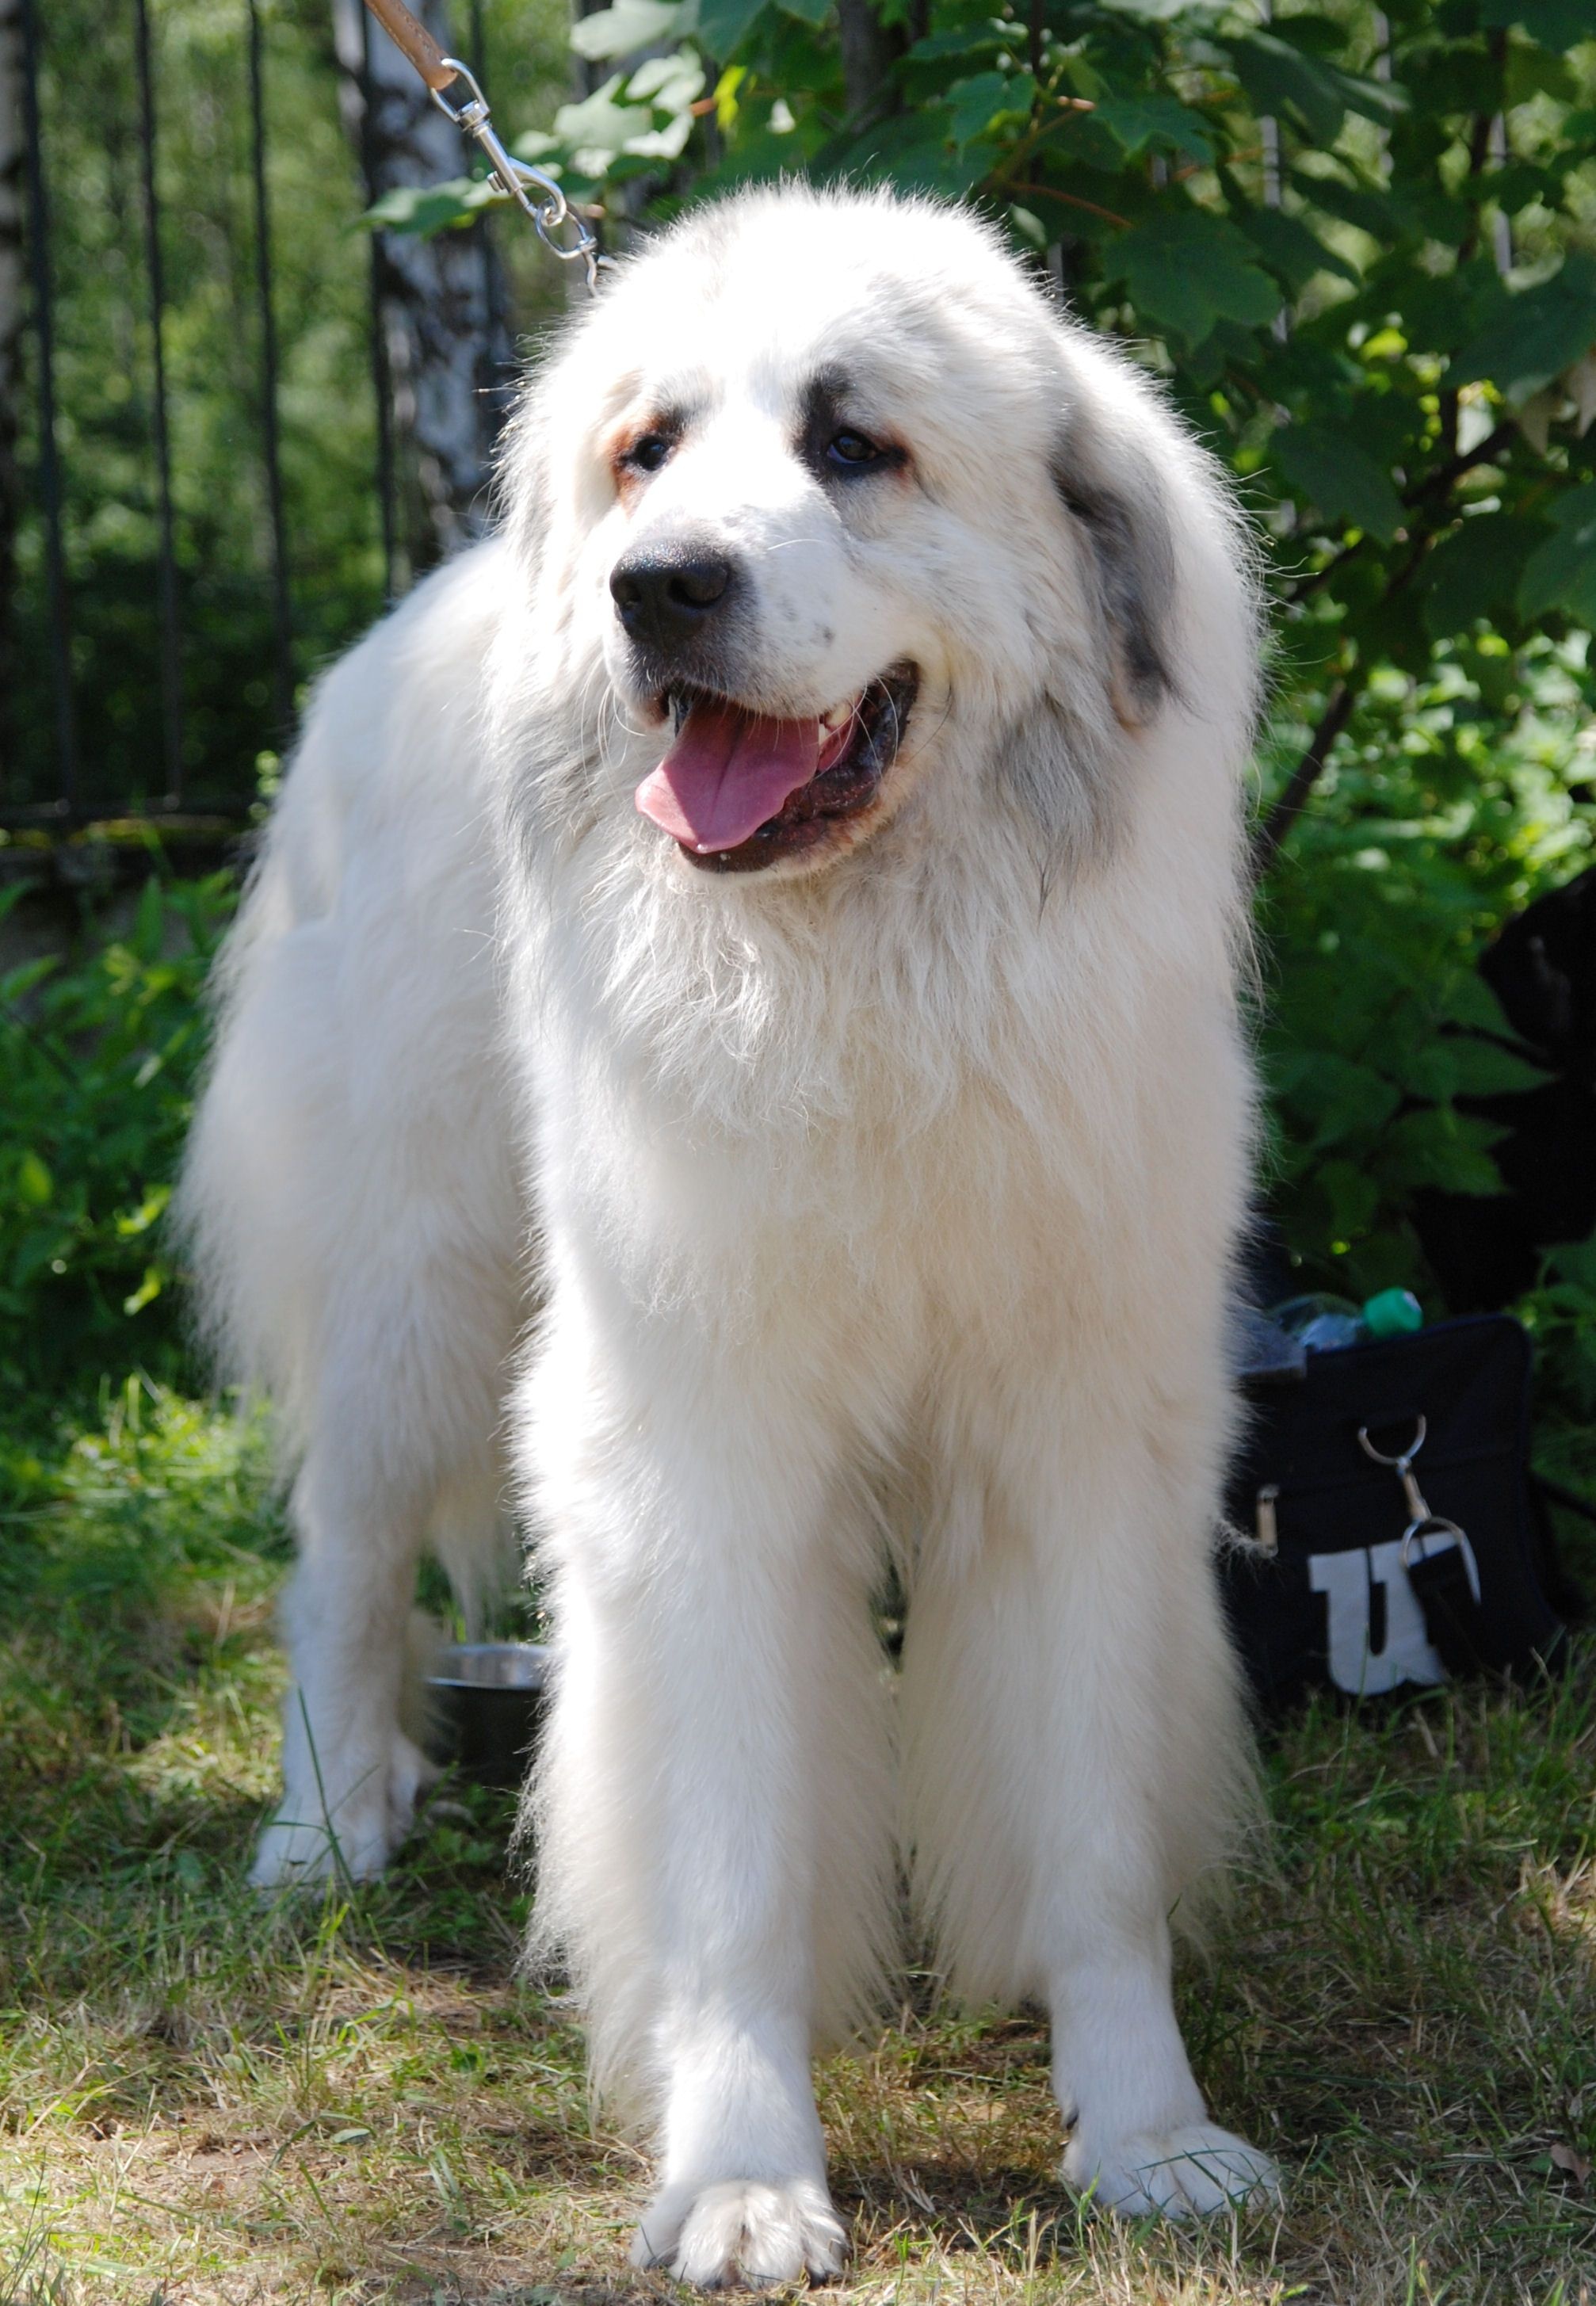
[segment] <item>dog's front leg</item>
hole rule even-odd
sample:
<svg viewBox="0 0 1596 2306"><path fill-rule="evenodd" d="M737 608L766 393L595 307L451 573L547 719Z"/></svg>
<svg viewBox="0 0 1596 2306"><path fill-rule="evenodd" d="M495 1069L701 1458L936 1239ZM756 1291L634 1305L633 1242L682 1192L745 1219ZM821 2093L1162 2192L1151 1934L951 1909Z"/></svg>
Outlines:
<svg viewBox="0 0 1596 2306"><path fill-rule="evenodd" d="M658 2136L661 2184L636 2236L634 2257L704 2286L835 2275L846 2245L826 2191L824 2145L810 2082L819 1747L812 1678L828 1573L824 1536L834 1448L790 1383L762 1386L747 1367L706 1368L688 1339L643 1355L622 1345L581 1378L556 1326L533 1388L533 1452L550 1563L559 1671L540 1779L541 1883L546 1929L565 1949L587 2009L595 2082L650 2117ZM648 1381L635 1394L622 1371L644 1360Z"/></svg>
<svg viewBox="0 0 1596 2306"><path fill-rule="evenodd" d="M1008 1403L1009 1424L974 1443L988 1471L978 1537L931 1559L911 1598L905 1659L905 1732L917 1866L943 1925L955 1976L974 1999L1043 1998L1052 2011L1054 2088L1071 2132L1063 2174L1097 2204L1131 2215L1205 2213L1278 2190L1269 2158L1211 2121L1181 2037L1173 2000L1170 1917L1225 1858L1245 1798L1249 1757L1236 1679L1208 1559L1209 1490L1199 1473L1173 1481L1169 1456L1141 1445L1114 1403L1086 1401L1072 1424L1063 1382L1028 1422Z"/></svg>

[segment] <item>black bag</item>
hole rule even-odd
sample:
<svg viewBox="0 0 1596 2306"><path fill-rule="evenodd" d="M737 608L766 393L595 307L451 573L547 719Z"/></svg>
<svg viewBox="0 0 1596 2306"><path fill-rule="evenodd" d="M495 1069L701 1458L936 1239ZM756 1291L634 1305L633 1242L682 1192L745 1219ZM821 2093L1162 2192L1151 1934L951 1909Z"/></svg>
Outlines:
<svg viewBox="0 0 1596 2306"><path fill-rule="evenodd" d="M1250 1544L1227 1547L1220 1566L1225 1601L1252 1684L1264 1704L1278 1708L1317 1687L1361 1697L1480 1670L1530 1676L1557 1662L1566 1632L1546 1593L1550 1533L1528 1467L1530 1342L1516 1320L1494 1315L1449 1320L1411 1336L1309 1354L1300 1378L1250 1387L1249 1422L1228 1485L1227 1516Z"/></svg>

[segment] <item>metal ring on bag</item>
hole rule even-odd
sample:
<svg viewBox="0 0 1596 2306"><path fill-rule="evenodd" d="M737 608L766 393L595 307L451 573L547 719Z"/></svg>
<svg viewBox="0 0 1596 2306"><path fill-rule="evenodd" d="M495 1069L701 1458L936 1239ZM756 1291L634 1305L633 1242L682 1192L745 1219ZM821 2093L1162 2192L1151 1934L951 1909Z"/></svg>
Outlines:
<svg viewBox="0 0 1596 2306"><path fill-rule="evenodd" d="M1455 1543L1463 1557L1472 1598L1477 1606L1481 1603L1481 1585L1477 1562L1472 1544L1464 1530L1447 1517L1432 1514L1411 1523L1401 1542L1400 1565L1405 1576L1412 1568L1411 1550L1416 1542L1421 1542L1431 1533L1444 1535ZM1421 1562L1429 1557L1420 1554Z"/></svg>
<svg viewBox="0 0 1596 2306"><path fill-rule="evenodd" d="M1378 1450L1370 1440L1368 1425L1361 1425L1356 1431L1360 1446L1370 1459L1381 1465L1401 1469L1411 1462L1422 1447L1427 1434L1427 1420L1423 1413L1417 1413L1414 1438L1404 1450L1394 1456L1388 1456Z"/></svg>

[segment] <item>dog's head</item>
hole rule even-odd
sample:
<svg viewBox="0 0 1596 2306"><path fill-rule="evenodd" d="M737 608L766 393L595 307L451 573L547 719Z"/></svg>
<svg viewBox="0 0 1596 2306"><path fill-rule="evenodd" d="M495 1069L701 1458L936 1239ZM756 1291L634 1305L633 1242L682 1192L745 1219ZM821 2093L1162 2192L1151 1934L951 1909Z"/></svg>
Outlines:
<svg viewBox="0 0 1596 2306"><path fill-rule="evenodd" d="M636 838L675 844L692 867L786 878L827 869L912 807L973 832L994 783L1054 841L1103 831L1127 756L1165 715L1226 691L1227 717L1250 709L1251 628L1244 554L1208 465L1145 380L1081 329L1064 322L983 226L961 212L875 195L823 195L791 188L701 211L623 269L534 387L511 438L506 473L543 697L576 701L558 778L580 820L636 807Z"/></svg>

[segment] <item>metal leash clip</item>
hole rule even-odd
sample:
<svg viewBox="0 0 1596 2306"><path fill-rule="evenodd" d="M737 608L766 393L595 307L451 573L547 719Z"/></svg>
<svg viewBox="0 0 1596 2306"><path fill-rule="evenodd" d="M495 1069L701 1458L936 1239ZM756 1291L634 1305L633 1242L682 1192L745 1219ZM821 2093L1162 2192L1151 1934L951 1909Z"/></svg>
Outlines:
<svg viewBox="0 0 1596 2306"><path fill-rule="evenodd" d="M1464 1531L1452 1520L1432 1513L1420 1489L1413 1471L1413 1461L1422 1447L1427 1434L1427 1420L1422 1413L1417 1415L1414 1437L1404 1451L1394 1456L1382 1453L1370 1441L1368 1426L1359 1426L1357 1437L1364 1454L1374 1463L1395 1470L1401 1483L1411 1517L1402 1541L1400 1561L1404 1573L1413 1567L1414 1550L1421 1563L1430 1558L1425 1550L1426 1542L1435 1537L1444 1542L1437 1551L1455 1545L1462 1558L1473 1599L1477 1606L1481 1596L1479 1572L1473 1549Z"/></svg>
<svg viewBox="0 0 1596 2306"><path fill-rule="evenodd" d="M601 270L613 269L611 260L599 253L596 237L587 222L571 209L559 181L531 164L518 160L507 150L491 124L488 103L472 71L459 59L445 56L426 29L399 0L366 0L368 8L421 76L435 105L456 126L474 139L483 152L494 180L530 218L545 246L562 262L582 262L589 292L596 294ZM444 92L462 81L471 93L464 104L452 103Z"/></svg>
<svg viewBox="0 0 1596 2306"><path fill-rule="evenodd" d="M471 91L468 102L456 107L438 86L429 90L434 103L455 124L475 140L487 158L492 176L531 219L545 246L561 262L583 262L588 291L596 294L600 269L612 269L611 260L599 254L596 238L588 223L572 209L559 182L533 165L516 158L506 149L491 123L488 104L472 72L458 59L445 56L441 61ZM569 246L559 236L568 226L572 239ZM534 185L543 197L534 201L527 187Z"/></svg>

